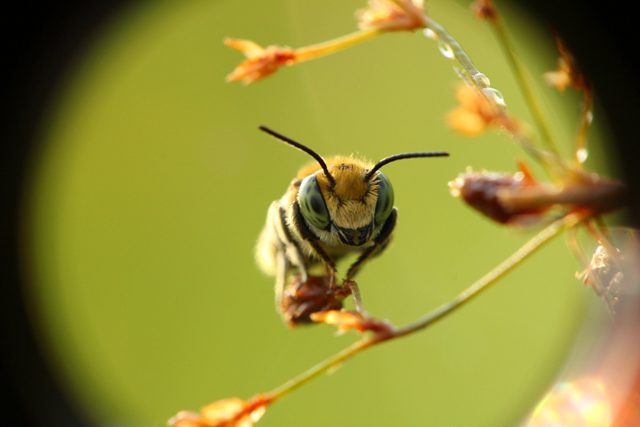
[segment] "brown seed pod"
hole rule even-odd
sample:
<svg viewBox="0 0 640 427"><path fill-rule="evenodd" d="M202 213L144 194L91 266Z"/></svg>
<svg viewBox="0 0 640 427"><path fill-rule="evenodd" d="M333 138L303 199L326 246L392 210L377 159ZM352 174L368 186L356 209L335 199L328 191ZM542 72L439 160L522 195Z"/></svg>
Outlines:
<svg viewBox="0 0 640 427"><path fill-rule="evenodd" d="M292 277L291 281L285 289L280 309L289 326L294 327L300 324L312 323L310 316L313 313L326 310L340 310L343 305L343 300L351 293L350 289L344 286L330 287L328 276L309 276L307 281L301 282L301 276L297 275Z"/></svg>

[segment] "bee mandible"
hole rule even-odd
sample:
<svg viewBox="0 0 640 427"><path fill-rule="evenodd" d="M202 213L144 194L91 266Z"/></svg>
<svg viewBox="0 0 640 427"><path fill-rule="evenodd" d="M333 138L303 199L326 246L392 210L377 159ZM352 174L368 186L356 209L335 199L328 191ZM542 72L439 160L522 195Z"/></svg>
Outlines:
<svg viewBox="0 0 640 427"><path fill-rule="evenodd" d="M447 152L417 152L397 154L385 158L374 164L352 157L338 156L325 159L308 147L264 126L259 126L260 130L310 155L315 161L301 169L291 183L282 198L271 203L267 215L266 223L259 237L256 249L256 260L265 273L276 276L276 306L280 309L287 278L291 272L298 272L301 282L307 281L311 267L324 264L331 287L336 283L336 262L347 254L354 253L358 255L346 272L345 281L351 281L365 262L383 252L389 244L398 216L394 203L394 193L390 181L380 170L383 166L401 159L448 156Z"/></svg>

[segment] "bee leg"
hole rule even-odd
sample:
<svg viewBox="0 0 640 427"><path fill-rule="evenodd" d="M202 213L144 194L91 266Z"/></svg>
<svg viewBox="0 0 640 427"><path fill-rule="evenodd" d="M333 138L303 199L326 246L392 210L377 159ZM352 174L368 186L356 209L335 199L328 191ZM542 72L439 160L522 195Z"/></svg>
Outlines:
<svg viewBox="0 0 640 427"><path fill-rule="evenodd" d="M322 260L327 270L327 274L329 281L329 287L332 288L336 286L336 279L337 269L334 261L319 244L319 239L307 225L304 220L300 211L300 207L296 201L293 205L293 225L299 234L311 247L316 257Z"/></svg>
<svg viewBox="0 0 640 427"><path fill-rule="evenodd" d="M390 241L390 237L395 227L397 219L397 210L394 208L388 218L383 225L379 233L374 240L374 244L366 249L348 269L345 280L350 282L357 273L363 264L369 259L382 253L387 247Z"/></svg>
<svg viewBox="0 0 640 427"><path fill-rule="evenodd" d="M351 280L345 280L344 285L348 288L351 293L353 297L356 310L361 313L365 312L363 307L361 295L359 287L355 281Z"/></svg>
<svg viewBox="0 0 640 427"><path fill-rule="evenodd" d="M329 281L329 285L330 289L335 287L337 282L336 278L337 274L337 270L333 261L329 259L330 263L325 260L325 264L326 276Z"/></svg>
<svg viewBox="0 0 640 427"><path fill-rule="evenodd" d="M317 256L317 257L321 259L325 266L326 272L326 276L329 280L329 287L333 289L336 285L337 268L334 261L318 243L317 238L313 240L308 240L309 245L311 246Z"/></svg>

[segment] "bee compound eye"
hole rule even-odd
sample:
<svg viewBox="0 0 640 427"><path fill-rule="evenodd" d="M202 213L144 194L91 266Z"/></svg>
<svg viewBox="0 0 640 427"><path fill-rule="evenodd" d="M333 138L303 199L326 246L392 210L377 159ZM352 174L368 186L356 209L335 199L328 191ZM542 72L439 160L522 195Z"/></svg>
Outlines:
<svg viewBox="0 0 640 427"><path fill-rule="evenodd" d="M304 178L299 188L298 199L300 210L305 220L317 228L324 229L328 227L330 221L330 217L323 197L315 175L311 175L305 178Z"/></svg>
<svg viewBox="0 0 640 427"><path fill-rule="evenodd" d="M378 196L375 209L375 221L377 225L382 225L387 220L393 209L394 201L394 192L390 182L382 172L378 172L378 174L376 182L378 186Z"/></svg>

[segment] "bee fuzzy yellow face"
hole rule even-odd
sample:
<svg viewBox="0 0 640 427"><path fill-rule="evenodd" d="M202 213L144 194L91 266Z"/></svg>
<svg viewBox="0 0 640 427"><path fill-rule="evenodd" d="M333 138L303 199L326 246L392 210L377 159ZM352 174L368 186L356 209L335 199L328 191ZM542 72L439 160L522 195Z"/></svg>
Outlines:
<svg viewBox="0 0 640 427"><path fill-rule="evenodd" d="M383 159L375 164L351 157L333 157L326 160L309 148L266 127L260 127L261 130L305 152L314 158L315 162L301 169L282 198L273 202L269 209L266 223L259 238L256 250L256 257L259 265L266 272L276 276L276 302L280 306L287 277L291 272L296 272L303 283L308 279L308 269L317 264L325 264L330 284L335 283L336 261L348 253L357 253L358 257L346 272L345 280L351 280L367 260L383 252L389 242L396 223L397 211L394 207L394 193L390 182L380 170L384 165L401 159L449 156L443 152L423 152L398 154Z"/></svg>
<svg viewBox="0 0 640 427"><path fill-rule="evenodd" d="M303 217L312 230L329 241L336 237L343 245L361 246L368 242L376 235L393 210L393 190L387 178L380 172L368 179L364 179L373 166L369 162L347 157L335 157L327 160L327 165L332 181L321 170L302 178L296 199Z"/></svg>

